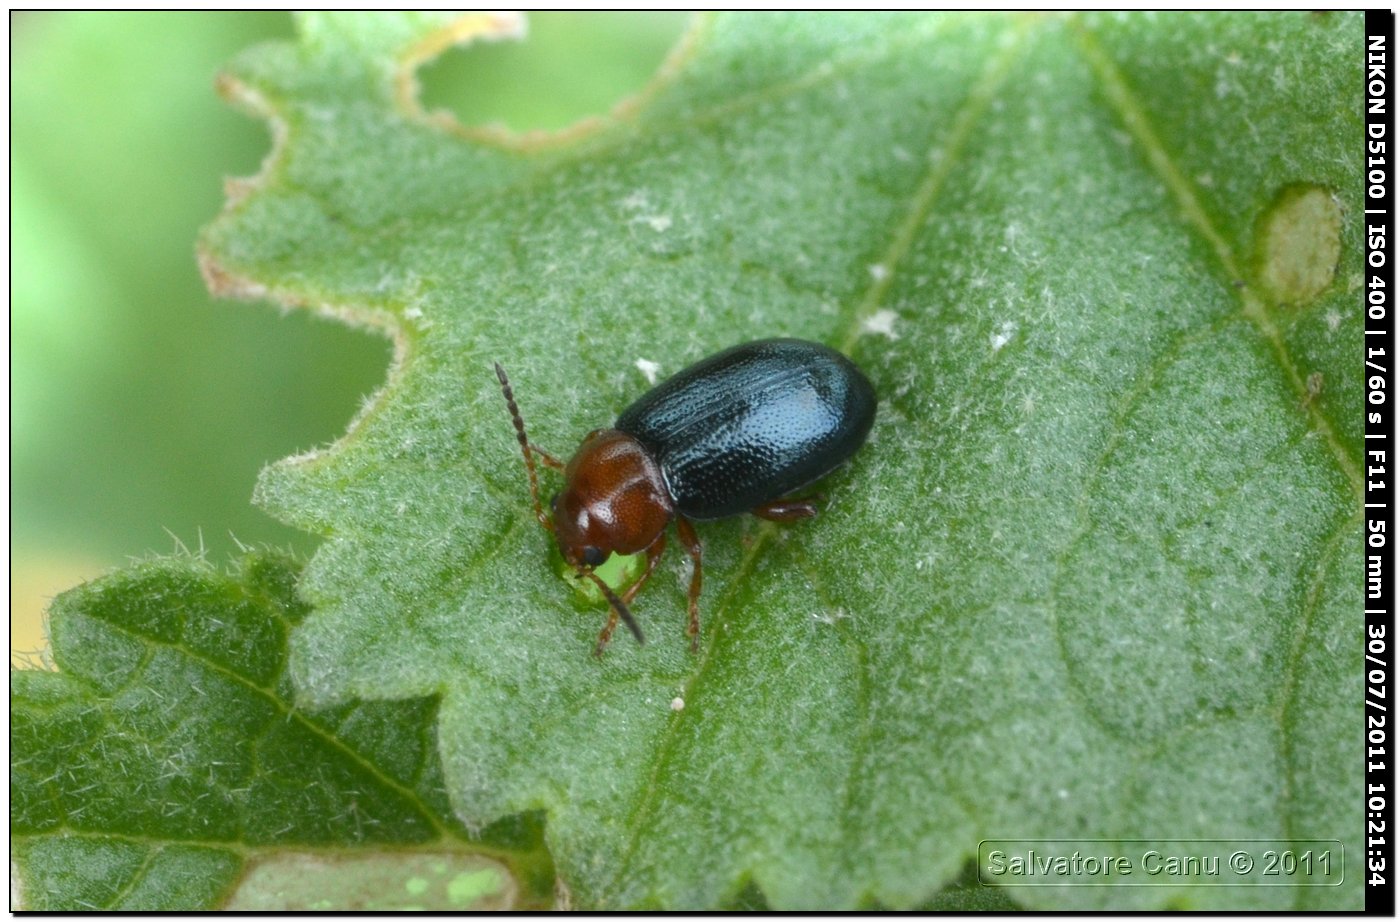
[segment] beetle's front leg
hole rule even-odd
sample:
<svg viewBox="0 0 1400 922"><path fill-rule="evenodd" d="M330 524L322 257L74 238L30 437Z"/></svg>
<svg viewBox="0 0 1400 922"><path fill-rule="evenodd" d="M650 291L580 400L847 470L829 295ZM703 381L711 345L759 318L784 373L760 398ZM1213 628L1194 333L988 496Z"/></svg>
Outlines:
<svg viewBox="0 0 1400 922"><path fill-rule="evenodd" d="M616 609L610 607L608 619L598 637L595 647L594 653L595 657L601 657L610 640L613 633L619 621L619 617Z"/></svg>
<svg viewBox="0 0 1400 922"><path fill-rule="evenodd" d="M562 471L566 468L564 464L532 443L528 445L532 452L537 455L545 466L558 471Z"/></svg>
<svg viewBox="0 0 1400 922"><path fill-rule="evenodd" d="M647 562L645 572L620 596L627 605L631 603L644 583L649 579L658 564L666 545L666 536L663 530L646 550L647 554Z"/></svg>
<svg viewBox="0 0 1400 922"><path fill-rule="evenodd" d="M693 561L693 570L688 598L688 622L686 631L689 638L692 653L698 652L699 644L698 636L699 630L698 601L702 586L702 546L689 520L678 515L676 519L678 536Z"/></svg>

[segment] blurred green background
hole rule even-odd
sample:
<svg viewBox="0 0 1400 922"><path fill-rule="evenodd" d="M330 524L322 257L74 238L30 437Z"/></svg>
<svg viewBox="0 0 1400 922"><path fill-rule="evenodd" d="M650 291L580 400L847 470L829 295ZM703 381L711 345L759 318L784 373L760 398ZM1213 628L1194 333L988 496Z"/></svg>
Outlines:
<svg viewBox="0 0 1400 922"><path fill-rule="evenodd" d="M258 470L271 460L333 440L383 377L390 352L387 341L297 312L283 314L269 305L211 300L198 276L193 249L197 230L219 212L224 177L254 174L270 145L265 126L223 105L212 89L216 71L242 48L261 41L293 37L292 19L281 13L29 13L12 18L11 121L11 555L11 659L42 647L41 610L55 593L131 559L181 544L222 564L243 543L270 543L310 553L316 540L276 523L249 503ZM683 13L531 14L527 40L454 49L421 71L425 107L451 109L466 124L502 123L515 130L556 129L607 109L644 85L687 26Z"/></svg>

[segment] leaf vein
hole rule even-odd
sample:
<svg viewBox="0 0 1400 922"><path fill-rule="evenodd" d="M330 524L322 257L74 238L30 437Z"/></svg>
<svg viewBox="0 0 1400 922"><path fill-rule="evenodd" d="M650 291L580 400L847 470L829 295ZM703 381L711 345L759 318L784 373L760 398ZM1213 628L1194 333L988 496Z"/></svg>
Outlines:
<svg viewBox="0 0 1400 922"><path fill-rule="evenodd" d="M114 909L120 907L121 903L135 888L145 876L164 847L157 845L148 848L141 864L133 870L129 879L112 897L107 904L109 908Z"/></svg>
<svg viewBox="0 0 1400 922"><path fill-rule="evenodd" d="M1092 529L1089 511L1090 497L1095 493L1112 457L1126 437L1126 420L1148 394L1155 383L1188 347L1217 333L1236 319L1228 315L1199 328L1182 330L1139 375L1132 388L1127 391L1113 410L1103 448L1085 473L1077 500L1073 527L1066 542L1055 558L1048 598L1048 608L1059 658L1065 671L1068 687L1081 706L1081 710L1094 726L1112 738L1128 743L1120 729L1107 723L1100 709L1094 706L1092 695L1076 678L1060 613L1061 587L1068 574L1067 565L1070 557Z"/></svg>
<svg viewBox="0 0 1400 922"><path fill-rule="evenodd" d="M1344 549L1343 539L1361 524L1362 516L1359 510L1338 524L1327 542L1327 550L1316 558L1310 586L1296 624L1287 663L1277 716L1283 791L1280 796L1282 821L1285 839L1293 839L1295 834L1293 801L1298 773L1290 721L1294 706L1298 702L1299 675L1323 589L1324 578L1332 568L1337 555ZM1301 906L1302 890L1294 906Z"/></svg>
<svg viewBox="0 0 1400 922"><path fill-rule="evenodd" d="M178 652L208 669L248 689L264 699L285 718L297 722L304 730L319 738L386 788L397 794L420 813L423 819L444 839L453 835L436 814L424 804L418 794L387 775L360 753L289 705L271 689L261 686L244 676L206 657L183 644L144 635L126 625L107 620L106 624L114 630L144 641L153 646L159 644Z"/></svg>

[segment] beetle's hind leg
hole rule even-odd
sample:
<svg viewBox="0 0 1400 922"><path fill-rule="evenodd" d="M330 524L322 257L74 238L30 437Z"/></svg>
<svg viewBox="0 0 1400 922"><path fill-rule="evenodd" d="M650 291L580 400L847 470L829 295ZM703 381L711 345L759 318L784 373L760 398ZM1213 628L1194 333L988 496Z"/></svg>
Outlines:
<svg viewBox="0 0 1400 922"><path fill-rule="evenodd" d="M823 498L819 493L810 497L791 499L780 499L754 508L750 512L757 517L776 522L789 522L814 517L818 511L817 505Z"/></svg>
<svg viewBox="0 0 1400 922"><path fill-rule="evenodd" d="M688 620L686 632L689 638L692 653L698 652L699 644L698 636L699 632L698 601L702 586L702 546L689 520L678 515L676 519L678 537L694 563L688 598Z"/></svg>

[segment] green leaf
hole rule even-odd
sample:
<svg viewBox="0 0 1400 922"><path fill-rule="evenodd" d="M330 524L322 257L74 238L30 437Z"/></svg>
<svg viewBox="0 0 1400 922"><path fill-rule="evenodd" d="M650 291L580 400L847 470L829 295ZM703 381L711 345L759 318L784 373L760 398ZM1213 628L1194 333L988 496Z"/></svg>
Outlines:
<svg viewBox="0 0 1400 922"><path fill-rule="evenodd" d="M513 32L512 19L305 15L298 44L252 48L221 79L225 95L273 122L278 145L261 176L245 184L200 243L205 275L218 292L271 297L384 328L398 346L387 384L338 444L267 469L256 498L279 518L328 537L302 583L315 612L291 636L291 668L302 700L317 705L441 695L439 745L454 810L476 823L541 810L559 872L579 906L710 907L760 894L774 907L920 904L963 875L982 838L1342 839L1350 862L1341 887L1213 887L1198 879L1135 887L1017 888L1015 902L1036 908L1359 908L1360 896L1359 584L1360 351L1360 16L1305 14L1156 16L738 15L702 19L641 99L602 121L559 135L519 139L422 114L413 99L412 68L452 41ZM839 345L870 371L883 403L869 446L823 486L829 502L818 520L785 529L747 519L707 524L702 652L686 651L684 573L675 553L634 606L651 642L588 655L604 612L578 613L529 510L522 465L490 363L508 367L533 439L558 455L646 390L645 362L667 374L734 342L779 334Z"/></svg>
<svg viewBox="0 0 1400 922"><path fill-rule="evenodd" d="M528 820L505 822L475 837L451 814L436 749L436 702L431 699L355 703L313 712L295 707L286 670L287 634L308 612L293 592L297 569L279 555L257 554L242 559L238 573L227 577L192 559L144 563L63 594L51 609L52 657L61 672L13 671L11 698L11 832L22 906L27 909L390 908L414 905L448 909L484 908L516 900L517 887L492 854L508 859L529 887L527 904L552 885L552 873L538 867L537 834Z"/></svg>

